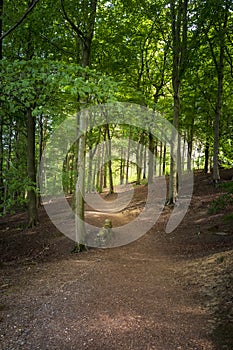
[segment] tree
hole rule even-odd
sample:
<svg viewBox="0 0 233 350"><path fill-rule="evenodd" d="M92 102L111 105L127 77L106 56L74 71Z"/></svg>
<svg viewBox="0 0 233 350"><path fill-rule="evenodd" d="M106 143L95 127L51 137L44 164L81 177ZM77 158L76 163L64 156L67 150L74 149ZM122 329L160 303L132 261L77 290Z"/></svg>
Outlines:
<svg viewBox="0 0 233 350"><path fill-rule="evenodd" d="M19 20L10 28L3 34L2 29L2 23L1 25L0 36L0 40L1 44L0 45L2 45L2 43L3 39L13 32L18 26L20 26L30 13L38 2L40 0L34 0L33 2L28 4L28 8ZM2 22L3 8L3 0L1 0L0 5L1 22Z"/></svg>
<svg viewBox="0 0 233 350"><path fill-rule="evenodd" d="M226 40L228 21L229 16L230 2L227 0L222 3L223 4L218 3L219 9L218 15L219 14L223 15L218 20L218 27L214 24L215 31L217 31L217 42L218 52L216 53L213 42L212 35L205 30L205 32L210 48L210 50L215 67L217 75L217 90L215 110L214 129L214 140L213 163L213 182L217 183L220 178L219 171L219 156L218 158L219 150L219 141L220 123L222 108L223 87L224 73L225 56L226 50Z"/></svg>
<svg viewBox="0 0 233 350"><path fill-rule="evenodd" d="M97 0L88 0L83 2L83 4L79 3L80 7L79 12L75 14L77 23L76 24L67 13L65 7L64 0L61 0L61 4L64 16L70 25L82 47L81 52L81 64L83 68L90 67L91 49L92 41L94 33L94 29L96 14ZM76 232L77 250L84 249L85 245L85 227L84 220L85 216L84 211L84 198L83 198L85 191L85 157L86 145L85 134L84 132L80 134L78 142L78 167L77 172L78 174L76 190L76 212L77 216L76 227ZM86 129L88 117L88 115L85 110L80 112L80 114L78 109L77 118L77 129L82 131ZM84 14L80 12L80 8L83 8L86 19L79 17ZM86 106L88 101L78 101L81 102Z"/></svg>
<svg viewBox="0 0 233 350"><path fill-rule="evenodd" d="M176 130L179 131L180 107L180 93L181 83L183 76L185 68L186 62L187 40L187 35L188 25L187 21L188 5L188 0L181 0L177 1L173 0L170 3L171 16L172 38L172 52L173 56L172 75L173 99L173 124ZM177 190L178 184L177 180L178 176L178 165L179 155L178 138L174 133L171 145L170 173L169 190L169 196L168 201L171 205L175 202L177 195Z"/></svg>

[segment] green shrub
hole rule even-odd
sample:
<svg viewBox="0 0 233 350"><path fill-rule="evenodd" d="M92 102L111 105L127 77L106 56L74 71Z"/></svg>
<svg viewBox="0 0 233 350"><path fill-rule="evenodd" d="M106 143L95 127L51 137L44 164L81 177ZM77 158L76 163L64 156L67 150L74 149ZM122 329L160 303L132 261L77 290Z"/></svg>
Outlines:
<svg viewBox="0 0 233 350"><path fill-rule="evenodd" d="M229 193L233 194L233 181L227 181L229 182L225 182L221 184L220 183L220 187L225 190Z"/></svg>
<svg viewBox="0 0 233 350"><path fill-rule="evenodd" d="M233 213L225 215L223 219L224 219L225 222L228 222L233 221Z"/></svg>
<svg viewBox="0 0 233 350"><path fill-rule="evenodd" d="M210 208L209 206L208 213L211 214L215 214L220 211L226 208L228 204L233 204L233 197L232 193L228 193L221 195L210 203Z"/></svg>

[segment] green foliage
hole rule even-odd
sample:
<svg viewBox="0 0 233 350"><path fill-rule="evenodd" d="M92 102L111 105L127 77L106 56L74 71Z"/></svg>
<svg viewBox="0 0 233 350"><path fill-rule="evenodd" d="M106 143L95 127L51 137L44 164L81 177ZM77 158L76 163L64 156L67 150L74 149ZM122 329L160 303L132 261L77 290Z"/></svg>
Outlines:
<svg viewBox="0 0 233 350"><path fill-rule="evenodd" d="M214 214L224 209L229 205L233 204L233 181L229 181L227 182L226 182L219 184L219 187L223 189L226 193L223 194L218 197L218 198L211 202L208 212L210 214ZM231 219L231 215L229 215L229 220ZM228 220L228 216L227 215L225 219Z"/></svg>
<svg viewBox="0 0 233 350"><path fill-rule="evenodd" d="M86 245L79 243L77 243L73 246L75 247L71 250L71 254L75 254L83 252L88 251L88 247Z"/></svg>
<svg viewBox="0 0 233 350"><path fill-rule="evenodd" d="M0 87L2 92L0 99L2 103L7 103L13 113L29 107L33 109L33 113L35 116L42 113L48 114L49 111L53 113L61 109L65 109L65 113L73 111L70 106L72 106L73 110L77 109L77 98L88 100L90 104L94 102L102 103L114 100L114 94L117 89L117 84L111 79L88 69L84 69L78 65L74 64L68 64L61 62L55 62L38 58L35 58L29 61L18 60L12 61L3 60L0 62L1 74L0 72L1 83Z"/></svg>
<svg viewBox="0 0 233 350"><path fill-rule="evenodd" d="M5 172L4 187L5 194L5 198L4 202L0 206L0 212L5 214L9 212L14 213L18 209L26 207L27 203L27 194L31 189L35 190L35 185L30 182L25 173L25 169L20 165L17 169L13 166Z"/></svg>
<svg viewBox="0 0 233 350"><path fill-rule="evenodd" d="M232 222L233 220L233 213L225 215L224 214L224 218L223 218L225 222Z"/></svg>
<svg viewBox="0 0 233 350"><path fill-rule="evenodd" d="M26 126L25 109L30 108L36 121L36 142L43 138L43 148L53 131L67 116L76 113L81 107L79 101L84 100L86 106L119 100L145 105L162 113L172 123L173 106L172 85L172 56L170 8L166 0L151 1L126 0L98 1L94 34L91 50L91 69L84 69L79 65L82 52L82 41L69 26L63 17L59 1L51 1L41 0L24 22L3 41L3 59L0 63L0 94L3 160L3 175L7 190L5 194L5 207L10 209L11 205L24 205L26 187ZM180 93L181 103L180 131L188 141L193 141L193 150L200 148L201 155L195 164L199 167L204 165L204 148L207 141L209 143L210 155L213 150L213 128L216 105L217 77L214 56L218 61L226 4L232 4L224 1L197 1L188 3L187 67L182 77L183 83ZM222 166L232 166L233 153L232 140L233 126L232 87L232 70L233 41L232 30L232 7L229 11L229 26L225 42L226 46L224 68L223 99L220 132L219 160ZM70 18L86 36L88 30L88 21L90 10L90 1L65 1L66 12ZM27 2L4 0L3 21L3 29L4 33L15 24L28 7ZM117 139L130 138L138 143L140 132L132 128L132 135L126 127L120 125L118 131L111 125L111 135ZM103 136L97 129L87 134L87 151L94 149L96 144L103 142ZM211 205L214 212L226 206L232 190L227 188L227 193ZM70 170L62 175L64 186L67 190L70 186ZM44 122L41 136L39 128L39 121L42 116ZM169 172L169 159L166 159L166 176ZM39 146L37 146L36 161L39 157ZM51 177L46 181L53 182L51 168ZM120 166L113 163L113 170ZM175 1L175 6L179 9L179 2ZM17 188L21 194L15 195ZM22 147L22 134L25 143ZM146 138L144 146L148 146ZM149 124L145 121L146 129ZM119 169L116 174L119 178Z"/></svg>
<svg viewBox="0 0 233 350"><path fill-rule="evenodd" d="M220 184L220 187L226 191L227 193L220 195L218 198L211 202L208 212L210 214L215 214L226 208L227 208L228 205L232 205L233 203L233 181L228 181L230 182L227 182ZM232 221L233 219L233 214L228 214L224 216L224 221L227 222Z"/></svg>
<svg viewBox="0 0 233 350"><path fill-rule="evenodd" d="M227 181L229 182L225 182L221 184L220 183L220 187L227 191L228 193L233 194L233 181Z"/></svg>
<svg viewBox="0 0 233 350"><path fill-rule="evenodd" d="M210 214L215 214L226 208L227 208L228 205L232 205L233 203L233 194L231 193L227 193L220 195L220 196L211 202L209 207L208 212Z"/></svg>

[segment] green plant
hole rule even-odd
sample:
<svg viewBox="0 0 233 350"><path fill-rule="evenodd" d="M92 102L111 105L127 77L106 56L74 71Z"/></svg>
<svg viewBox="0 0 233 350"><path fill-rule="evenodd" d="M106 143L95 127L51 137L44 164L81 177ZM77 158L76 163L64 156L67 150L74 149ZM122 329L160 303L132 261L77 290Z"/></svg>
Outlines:
<svg viewBox="0 0 233 350"><path fill-rule="evenodd" d="M208 213L211 214L215 214L220 211L226 208L228 204L233 204L233 196L231 193L228 193L221 195L210 203L210 208L209 206Z"/></svg>
<svg viewBox="0 0 233 350"><path fill-rule="evenodd" d="M233 221L233 213L225 215L224 214L224 218L223 218L225 222L228 222Z"/></svg>
<svg viewBox="0 0 233 350"><path fill-rule="evenodd" d="M229 193L233 194L233 181L227 181L229 182L225 182L221 184L220 183L220 187L225 190Z"/></svg>

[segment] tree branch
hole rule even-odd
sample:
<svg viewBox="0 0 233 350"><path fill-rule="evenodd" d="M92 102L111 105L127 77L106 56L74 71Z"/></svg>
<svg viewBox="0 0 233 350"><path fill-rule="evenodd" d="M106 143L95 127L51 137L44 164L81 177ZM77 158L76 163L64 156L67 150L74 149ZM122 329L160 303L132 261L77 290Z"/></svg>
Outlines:
<svg viewBox="0 0 233 350"><path fill-rule="evenodd" d="M10 28L7 32L0 37L0 41L1 41L13 31L25 20L28 15L33 9L35 6L39 1L40 0L34 0L28 9L20 19L17 23Z"/></svg>
<svg viewBox="0 0 233 350"><path fill-rule="evenodd" d="M61 5L63 13L65 18L71 26L72 28L77 34L84 43L86 39L84 34L83 33L75 24L70 18L67 13L64 6L64 0L61 0Z"/></svg>

